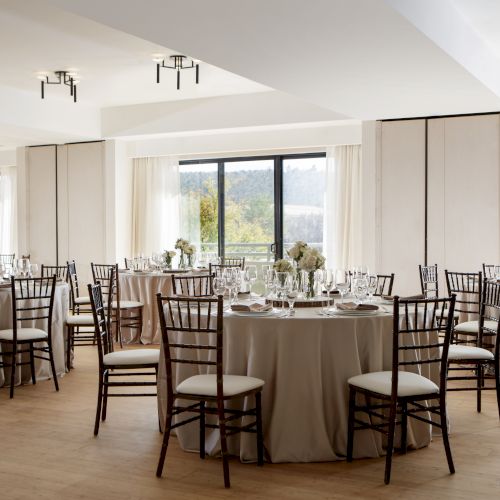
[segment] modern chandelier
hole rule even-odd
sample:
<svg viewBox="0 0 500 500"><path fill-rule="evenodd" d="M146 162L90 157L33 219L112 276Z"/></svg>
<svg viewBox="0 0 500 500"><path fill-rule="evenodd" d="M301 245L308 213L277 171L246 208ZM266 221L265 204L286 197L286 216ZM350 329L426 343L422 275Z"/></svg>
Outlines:
<svg viewBox="0 0 500 500"><path fill-rule="evenodd" d="M161 54L154 54L153 59L156 63L156 83L160 83L160 68L174 69L177 73L177 90L180 90L180 74L181 70L190 69L195 69L195 84L199 83L199 61L195 59L188 59L187 56L176 54L169 57L171 61L171 65L165 64L165 56Z"/></svg>
<svg viewBox="0 0 500 500"><path fill-rule="evenodd" d="M49 75L46 73L39 73L38 77L41 81L41 98L44 99L45 97L45 85L65 85L70 87L70 94L73 98L73 102L77 103L77 85L79 81L75 72L69 71L53 71L57 79L50 82Z"/></svg>

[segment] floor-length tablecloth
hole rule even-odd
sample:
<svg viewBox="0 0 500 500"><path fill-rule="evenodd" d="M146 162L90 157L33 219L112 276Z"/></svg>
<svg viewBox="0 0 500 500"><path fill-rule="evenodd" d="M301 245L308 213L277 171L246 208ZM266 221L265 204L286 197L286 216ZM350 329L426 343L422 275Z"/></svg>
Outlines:
<svg viewBox="0 0 500 500"><path fill-rule="evenodd" d="M65 283L58 283L55 290L52 323L52 342L56 372L58 376L62 376L66 371L66 335L65 322L67 317L69 306L69 286ZM0 329L5 329L12 328L11 289L8 287L0 288ZM35 368L37 380L45 380L52 377L50 362L43 360L35 359ZM16 383L31 383L31 374L29 365L24 365L16 368ZM0 368L0 387L4 384L10 384L10 368L4 369ZM44 319L36 322L33 326L38 328L45 329ZM30 359L27 354L23 354L23 361ZM10 346L4 345L4 350L11 351ZM47 345L44 343L35 343L35 345ZM24 324L22 326L26 327L28 325ZM0 350L2 346L0 343Z"/></svg>
<svg viewBox="0 0 500 500"><path fill-rule="evenodd" d="M137 273L130 271L125 271L119 270L120 299L138 301L144 303L143 312L143 318L142 333L139 339L137 329L132 329L122 328L122 332L123 340L127 343L136 342L140 342L144 344L160 343L161 334L156 302L156 295L159 291L164 296L172 294L172 286L171 282L173 273ZM193 274L208 274L208 271L197 271L182 276L187 276Z"/></svg>
<svg viewBox="0 0 500 500"><path fill-rule="evenodd" d="M348 390L347 380L352 376L373 371L390 370L392 365L392 315L382 315L363 317L320 317L315 309L298 309L294 319L271 317L258 318L240 317L230 314L224 318L224 369L226 373L251 376L263 379L266 383L263 392L263 421L265 445L272 462L297 462L330 461L345 457L347 442ZM375 457L383 454L382 439L379 433L368 430L355 433L354 457ZM256 453L254 434L242 434L229 438L229 451L245 461L255 460ZM408 445L422 448L430 443L432 429L428 424L409 419ZM186 450L198 450L198 422L176 429L181 447ZM163 423L166 405L166 383L162 347L159 382L159 416ZM218 432L207 433L206 450L213 455L219 451ZM177 383L194 374L192 365L177 365ZM437 381L439 370L436 364L423 366L422 374Z"/></svg>

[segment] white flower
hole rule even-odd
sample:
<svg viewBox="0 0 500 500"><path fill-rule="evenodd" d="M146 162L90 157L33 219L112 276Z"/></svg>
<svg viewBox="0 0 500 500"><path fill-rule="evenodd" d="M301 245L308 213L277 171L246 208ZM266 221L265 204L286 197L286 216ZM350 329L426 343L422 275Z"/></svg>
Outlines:
<svg viewBox="0 0 500 500"><path fill-rule="evenodd" d="M273 268L275 270L278 272L290 272L294 269L293 268L292 264L288 261L284 259L280 259L274 263Z"/></svg>
<svg viewBox="0 0 500 500"><path fill-rule="evenodd" d="M294 260L298 262L308 247L307 243L304 242L299 240L300 241L295 242L294 246L287 251L288 255Z"/></svg>
<svg viewBox="0 0 500 500"><path fill-rule="evenodd" d="M298 262L298 268L307 272L312 272L323 268L325 263L325 259L317 249L312 248L308 247L304 252L302 256Z"/></svg>
<svg viewBox="0 0 500 500"><path fill-rule="evenodd" d="M193 255L196 251L196 247L193 245L187 244L184 249L185 254L188 255Z"/></svg>
<svg viewBox="0 0 500 500"><path fill-rule="evenodd" d="M175 245L175 249L178 249L182 251L180 252L185 252L187 247L189 246L189 242L187 240L180 238L178 238Z"/></svg>

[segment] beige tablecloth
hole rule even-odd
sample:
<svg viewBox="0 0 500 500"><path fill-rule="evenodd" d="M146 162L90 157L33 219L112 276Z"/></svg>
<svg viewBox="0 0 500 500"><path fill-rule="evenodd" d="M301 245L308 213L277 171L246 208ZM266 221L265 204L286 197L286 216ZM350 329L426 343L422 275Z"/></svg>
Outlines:
<svg viewBox="0 0 500 500"><path fill-rule="evenodd" d="M130 300L139 301L144 304L143 313L143 324L141 336L139 340L137 330L122 328L123 340L127 343L136 342L140 342L144 344L160 343L161 334L156 302L156 295L159 291L163 295L171 295L172 291L171 282L172 273L136 273L128 271L119 271L119 281L121 300ZM208 274L208 271L195 271L189 274Z"/></svg>
<svg viewBox="0 0 500 500"><path fill-rule="evenodd" d="M391 369L392 343L392 315L383 315L364 317L320 317L315 309L298 309L294 319L271 317L258 318L240 317L230 314L224 318L224 368L226 373L258 377L266 382L263 392L263 421L265 446L273 462L298 462L333 461L345 456L347 441L348 393L347 381L349 377L367 372ZM368 430L355 433L354 457L376 457L383 454L381 434ZM229 451L245 461L256 460L255 435L242 434L229 438ZM410 418L408 440L409 446L420 447L428 445L431 438L431 426ZM198 422L176 429L181 447L186 450L198 450ZM159 416L163 423L166 404L166 383L162 347L159 384ZM215 454L219 452L218 431L207 432L206 448L208 453ZM178 382L196 373L193 365L177 365L176 375ZM440 369L433 364L424 366L422 374L437 381Z"/></svg>
<svg viewBox="0 0 500 500"><path fill-rule="evenodd" d="M66 358L65 354L66 350L66 334L64 325L68 313L69 305L69 285L65 283L57 283L55 292L52 323L52 341L56 371L59 377L66 373ZM10 288L0 288L0 329L12 328L11 292ZM45 380L51 377L51 372L50 363L47 361L35 359L36 380ZM31 374L29 365L25 365L17 368L16 375L16 384L31 382ZM5 370L0 367L0 386L10 383L10 369L8 366ZM33 326L43 329L46 328L44 320L39 320ZM28 360L30 356L23 354L23 361ZM11 351L10 346L5 345L7 351ZM42 346L45 343L35 344ZM28 326L25 322L23 326Z"/></svg>

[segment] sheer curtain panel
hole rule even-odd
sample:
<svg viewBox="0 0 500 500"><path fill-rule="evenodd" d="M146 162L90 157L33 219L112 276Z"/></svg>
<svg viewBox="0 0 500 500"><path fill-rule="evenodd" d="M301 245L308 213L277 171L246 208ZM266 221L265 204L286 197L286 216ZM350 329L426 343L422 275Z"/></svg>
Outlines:
<svg viewBox="0 0 500 500"><path fill-rule="evenodd" d="M0 167L0 253L4 254L11 253L17 253L17 209L16 166L7 166L5 167Z"/></svg>
<svg viewBox="0 0 500 500"><path fill-rule="evenodd" d="M347 145L331 147L327 149L325 201L325 212L323 233L324 251L328 267L335 269L348 269L355 265L361 264L362 238L361 215L362 211L361 184L361 145Z"/></svg>
<svg viewBox="0 0 500 500"><path fill-rule="evenodd" d="M177 158L161 157L153 157L151 158L135 158L133 165L133 209L132 232L132 248L134 257L141 254L148 255L161 252L167 249L172 249L179 234L180 189L179 167Z"/></svg>

